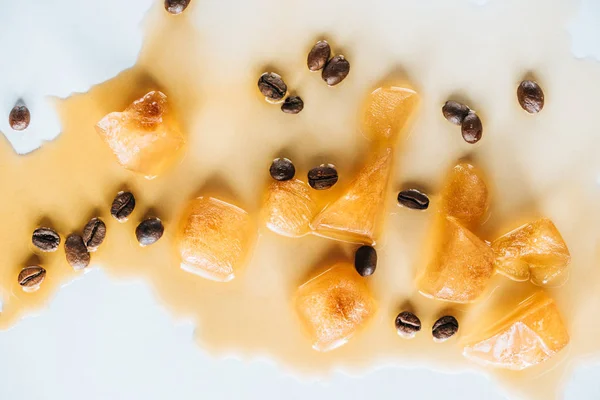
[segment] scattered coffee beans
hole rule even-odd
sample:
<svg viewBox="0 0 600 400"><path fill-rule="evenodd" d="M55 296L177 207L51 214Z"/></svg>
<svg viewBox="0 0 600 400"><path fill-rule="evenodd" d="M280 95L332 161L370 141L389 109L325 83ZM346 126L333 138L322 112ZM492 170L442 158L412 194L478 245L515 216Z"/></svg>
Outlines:
<svg viewBox="0 0 600 400"><path fill-rule="evenodd" d="M326 64L322 72L322 78L329 86L333 86L338 84L346 78L350 71L350 66L349 62L345 59L343 55L336 55Z"/></svg>
<svg viewBox="0 0 600 400"><path fill-rule="evenodd" d="M399 192L398 197L398 201L399 205L412 209L421 210L426 210L429 205L429 199L427 195L423 193L416 189L408 189Z"/></svg>
<svg viewBox="0 0 600 400"><path fill-rule="evenodd" d="M21 102L18 102L11 111L9 115L9 124L13 130L21 131L26 129L29 126L31 118L29 109Z"/></svg>
<svg viewBox="0 0 600 400"><path fill-rule="evenodd" d="M325 66L329 59L331 54L331 50L330 46L327 41L322 40L316 43L311 50L308 55L307 62L308 67L310 71L317 71L321 69Z"/></svg>
<svg viewBox="0 0 600 400"><path fill-rule="evenodd" d="M264 95L267 100L274 101L278 101L282 100L285 96L287 92L287 86L279 74L272 73L263 73L258 81L258 87L262 95Z"/></svg>
<svg viewBox="0 0 600 400"><path fill-rule="evenodd" d="M443 342L450 338L456 334L459 328L458 322L455 317L451 316L443 316L437 320L434 324L432 330L432 334L435 342Z"/></svg>
<svg viewBox="0 0 600 400"><path fill-rule="evenodd" d="M322 164L318 167L315 167L308 172L308 181L310 186L314 189L318 190L322 190L329 189L337 183L338 179L338 174L336 169L334 165L330 164Z"/></svg>
<svg viewBox="0 0 600 400"><path fill-rule="evenodd" d="M19 273L18 277L18 281L23 290L29 292L37 290L44 279L46 275L46 270L39 266L30 266L25 268Z"/></svg>
<svg viewBox="0 0 600 400"><path fill-rule="evenodd" d="M469 114L470 109L466 105L459 103L455 101L449 100L443 105L442 110L443 116L450 122L456 125L461 125L466 116Z"/></svg>
<svg viewBox="0 0 600 400"><path fill-rule="evenodd" d="M67 261L71 267L76 270L80 270L85 268L89 265L91 258L87 248L82 237L76 234L72 234L68 236L65 242L65 249L66 257Z"/></svg>
<svg viewBox="0 0 600 400"><path fill-rule="evenodd" d="M97 218L92 218L86 225L83 230L83 240L89 252L95 252L105 239L106 233L106 225L101 219Z"/></svg>
<svg viewBox="0 0 600 400"><path fill-rule="evenodd" d="M399 336L409 339L415 337L416 333L421 330L421 322L419 318L414 314L408 311L404 311L397 315L395 322L395 327Z"/></svg>
<svg viewBox="0 0 600 400"><path fill-rule="evenodd" d="M519 86L517 90L517 96L519 103L524 110L531 114L534 114L539 112L543 109L544 105L544 94L540 86L536 82L529 80L524 80Z"/></svg>
<svg viewBox="0 0 600 400"><path fill-rule="evenodd" d="M293 179L295 175L295 168L291 160L284 158L276 158L272 163L270 169L270 174L272 178L278 181L285 181Z"/></svg>
<svg viewBox="0 0 600 400"><path fill-rule="evenodd" d="M188 6L191 1L192 0L165 0L164 2L164 6L167 11L172 14L176 15L182 13Z"/></svg>
<svg viewBox="0 0 600 400"><path fill-rule="evenodd" d="M135 206L135 198L132 193L128 192L120 191L117 195L113 201L110 211L111 215L120 222L125 222L134 210Z"/></svg>
<svg viewBox="0 0 600 400"><path fill-rule="evenodd" d="M137 239L141 246L146 246L151 245L157 242L162 236L164 232L164 228L162 223L160 219L153 217L154 218L149 218L141 222L136 229L135 233Z"/></svg>
<svg viewBox="0 0 600 400"><path fill-rule="evenodd" d="M361 276L366 277L372 275L375 271L377 264L377 255L376 251L372 246L364 245L357 250L355 254L355 269Z"/></svg>
<svg viewBox="0 0 600 400"><path fill-rule="evenodd" d="M298 96L291 96L286 98L284 102L281 106L281 110L285 113L292 114L297 114L303 110L304 104L302 99Z"/></svg>
<svg viewBox="0 0 600 400"><path fill-rule="evenodd" d="M32 242L35 247L40 250L46 252L53 252L57 250L60 244L60 236L52 229L43 227L35 230L32 235Z"/></svg>
<svg viewBox="0 0 600 400"><path fill-rule="evenodd" d="M483 131L482 123L479 117L475 112L471 111L464 119L461 126L461 130L463 138L466 142L472 144L477 143L481 139Z"/></svg>

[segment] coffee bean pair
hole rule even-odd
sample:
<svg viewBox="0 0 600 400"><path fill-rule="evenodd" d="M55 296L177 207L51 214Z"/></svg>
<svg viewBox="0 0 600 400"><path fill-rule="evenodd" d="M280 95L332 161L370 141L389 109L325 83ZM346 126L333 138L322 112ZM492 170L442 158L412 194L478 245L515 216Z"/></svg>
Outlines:
<svg viewBox="0 0 600 400"><path fill-rule="evenodd" d="M328 86L334 86L342 82L348 75L350 71L350 64L346 58L342 55L336 55L331 58L331 48L328 42L324 40L317 42L310 51L307 58L307 65L310 71L316 72L317 71L322 70L321 76Z"/></svg>
<svg viewBox="0 0 600 400"><path fill-rule="evenodd" d="M421 329L421 321L415 314L409 311L403 311L395 318L395 325L397 332L401 337L409 339L414 338ZM432 335L435 342L444 342L456 334L459 328L458 322L454 316L443 316L435 322L432 328Z"/></svg>
<svg viewBox="0 0 600 400"><path fill-rule="evenodd" d="M155 243L164 235L164 227L160 219L156 217L151 217L142 221L135 229L136 238L141 246L144 247ZM136 205L135 197L131 192L121 191L116 196L112 203L110 211L112 216L118 221L122 223L126 222L134 210Z"/></svg>
<svg viewBox="0 0 600 400"><path fill-rule="evenodd" d="M281 102L288 93L288 88L282 77L280 75L273 72L265 72L260 76L258 83L258 87L261 93L268 102L275 103ZM281 109L284 113L293 114L297 114L303 110L304 106L303 100L298 96L288 96L281 105Z"/></svg>
<svg viewBox="0 0 600 400"><path fill-rule="evenodd" d="M338 175L336 167L332 164L322 164L319 166L311 169L308 173L308 182L311 187L316 190L325 190L330 188L336 184L338 180ZM294 178L296 170L292 161L286 158L278 158L272 161L270 168L270 174L272 178L278 181L287 181Z"/></svg>

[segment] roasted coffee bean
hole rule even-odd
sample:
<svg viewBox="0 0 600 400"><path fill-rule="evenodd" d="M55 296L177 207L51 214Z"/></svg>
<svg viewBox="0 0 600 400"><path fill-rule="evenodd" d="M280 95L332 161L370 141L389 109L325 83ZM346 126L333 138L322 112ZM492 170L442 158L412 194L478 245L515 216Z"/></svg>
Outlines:
<svg viewBox="0 0 600 400"><path fill-rule="evenodd" d="M333 86L338 84L344 80L350 72L350 63L345 59L343 55L336 55L326 64L322 72L322 78L329 86Z"/></svg>
<svg viewBox="0 0 600 400"><path fill-rule="evenodd" d="M42 251L47 252L53 252L57 250L60 244L60 236L53 229L49 228L42 227L35 230L32 235L32 242L35 247Z"/></svg>
<svg viewBox="0 0 600 400"><path fill-rule="evenodd" d="M329 189L337 183L338 179L338 174L336 169L334 165L330 164L322 164L318 167L315 167L308 172L308 181L310 186L314 189L318 190L322 190Z"/></svg>
<svg viewBox="0 0 600 400"><path fill-rule="evenodd" d="M407 189L399 192L397 200L398 200L399 205L412 209L421 210L426 210L429 205L429 199L427 195L423 193L416 189Z"/></svg>
<svg viewBox="0 0 600 400"><path fill-rule="evenodd" d="M308 67L310 71L317 71L321 69L325 66L329 59L331 54L331 50L330 46L327 41L323 40L316 43L310 51L308 55L307 62Z"/></svg>
<svg viewBox="0 0 600 400"><path fill-rule="evenodd" d="M273 101L278 101L284 98L287 92L287 86L279 74L271 72L269 73L263 73L258 81L258 87L260 91L268 100Z"/></svg>
<svg viewBox="0 0 600 400"><path fill-rule="evenodd" d="M298 96L291 96L286 98L284 102L281 106L281 110L285 113L292 114L297 114L303 110L304 106L303 100Z"/></svg>
<svg viewBox="0 0 600 400"><path fill-rule="evenodd" d="M110 211L111 215L120 222L125 222L134 210L135 206L135 198L132 193L128 192L120 191L117 195L113 201Z"/></svg>
<svg viewBox="0 0 600 400"><path fill-rule="evenodd" d="M396 317L395 322L395 326L398 334L405 338L413 338L421 329L421 321L416 315L411 312L407 311L403 311Z"/></svg>
<svg viewBox="0 0 600 400"><path fill-rule="evenodd" d="M285 181L293 179L295 175L295 168L291 160L284 158L276 158L272 163L270 169L270 174L272 178L278 181Z"/></svg>
<svg viewBox="0 0 600 400"><path fill-rule="evenodd" d="M463 138L466 142L472 144L477 143L481 139L483 131L482 123L480 119L476 113L471 111L464 119L461 126L461 130Z"/></svg>
<svg viewBox="0 0 600 400"><path fill-rule="evenodd" d="M31 117L29 109L21 102L18 102L11 111L9 115L9 124L13 130L21 131L26 129L30 123Z"/></svg>
<svg viewBox="0 0 600 400"><path fill-rule="evenodd" d="M83 230L83 234L82 236L85 244L89 252L95 252L105 239L106 233L106 225L101 219L97 218L92 218L86 225Z"/></svg>
<svg viewBox="0 0 600 400"><path fill-rule="evenodd" d="M466 105L459 103L455 101L449 100L444 105L442 108L443 116L450 122L457 125L461 125L464 119L469 113L470 109Z"/></svg>
<svg viewBox="0 0 600 400"><path fill-rule="evenodd" d="M367 245L363 245L357 250L355 254L355 269L361 276L366 277L371 275L375 272L377 264L377 254L376 250L372 247Z"/></svg>
<svg viewBox="0 0 600 400"><path fill-rule="evenodd" d="M18 281L24 291L28 291L28 292L37 290L44 279L46 275L46 270L39 266L30 266L25 268L19 273L18 277Z"/></svg>
<svg viewBox="0 0 600 400"><path fill-rule="evenodd" d="M531 114L534 114L539 112L543 109L544 105L544 94L540 86L536 82L529 80L524 80L519 86L517 90L517 96L519 103L524 110Z"/></svg>
<svg viewBox="0 0 600 400"><path fill-rule="evenodd" d="M91 258L87 248L82 237L76 234L72 234L68 236L65 242L65 252L67 261L71 267L76 270L80 270L85 268L89 265Z"/></svg>
<svg viewBox="0 0 600 400"><path fill-rule="evenodd" d="M451 316L443 316L436 321L433 326L432 330L432 334L435 342L441 342L445 341L450 338L456 334L459 328L458 322L455 317Z"/></svg>
<svg viewBox="0 0 600 400"><path fill-rule="evenodd" d="M160 219L156 218L148 218L140 223L136 229L136 237L141 246L147 246L156 243L162 236L164 232L164 227Z"/></svg>
<svg viewBox="0 0 600 400"><path fill-rule="evenodd" d="M188 6L191 1L192 0L165 0L164 2L164 6L167 11L172 14L176 15L182 13Z"/></svg>

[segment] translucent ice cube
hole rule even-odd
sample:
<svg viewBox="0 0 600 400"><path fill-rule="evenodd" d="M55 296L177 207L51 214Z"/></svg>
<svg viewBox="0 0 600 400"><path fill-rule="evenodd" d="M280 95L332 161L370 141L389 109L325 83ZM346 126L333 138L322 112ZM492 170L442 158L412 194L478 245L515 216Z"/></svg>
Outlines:
<svg viewBox="0 0 600 400"><path fill-rule="evenodd" d="M464 356L484 365L514 370L521 370L538 364L550 358L566 346L570 340L568 332L555 302L543 292L539 292L525 300L512 312L486 331L481 334L481 339L466 346L463 351Z"/></svg>
<svg viewBox="0 0 600 400"><path fill-rule="evenodd" d="M268 188L263 207L263 213L266 226L272 231L285 236L294 237L299 237L309 233L309 224L317 213L317 206L311 197L311 191L307 184L296 179L285 181L275 181L270 184Z"/></svg>
<svg viewBox="0 0 600 400"><path fill-rule="evenodd" d="M544 218L524 225L502 236L494 241L492 245L496 258L495 264L499 272L514 280L521 281L530 279L535 285L558 286L565 282L568 277L568 267L570 263L570 253L558 230L551 220Z"/></svg>
<svg viewBox="0 0 600 400"><path fill-rule="evenodd" d="M143 97L137 100L123 112L113 112L107 115L97 123L96 130L112 150L120 164L126 168L150 178L156 177L172 164L178 158L185 143L185 139L179 130L169 109L167 101L167 96L159 91L151 91Z"/></svg>
<svg viewBox="0 0 600 400"><path fill-rule="evenodd" d="M370 93L365 102L364 111L362 122L362 127L364 135L371 140L384 140L393 143L403 131L409 119L414 113L419 101L419 97L417 93L411 89L402 87L388 86L386 87L381 87Z"/></svg>
<svg viewBox="0 0 600 400"><path fill-rule="evenodd" d="M466 303L475 301L485 290L494 272L494 254L490 247L483 241L459 223L455 218L442 216L438 216L434 226L431 254L424 270L418 280L418 289L423 295L441 300L459 303Z"/></svg>
<svg viewBox="0 0 600 400"><path fill-rule="evenodd" d="M328 351L345 344L360 328L364 327L376 312L376 304L367 287L365 279L360 276L351 264L338 264L309 280L298 288L295 300L295 305L298 315L308 331L313 342L313 348L319 351Z"/></svg>
<svg viewBox="0 0 600 400"><path fill-rule="evenodd" d="M247 212L233 205L214 198L200 197L192 201L181 221L177 239L177 245L181 261L182 269L212 280L225 282L234 278L236 273L248 254L254 235L252 223Z"/></svg>
<svg viewBox="0 0 600 400"><path fill-rule="evenodd" d="M482 222L488 207L488 189L483 176L481 172L471 164L462 162L453 167L446 179L446 183L442 192L442 211L467 226L472 226Z"/></svg>
<svg viewBox="0 0 600 400"><path fill-rule="evenodd" d="M388 183L392 167L392 148L383 148L375 152L373 158L359 171L358 175L346 190L342 196L324 209L321 213L316 216L311 225L317 235L349 242L370 244L374 244L380 232L382 219L385 208L385 199L387 192Z"/></svg>

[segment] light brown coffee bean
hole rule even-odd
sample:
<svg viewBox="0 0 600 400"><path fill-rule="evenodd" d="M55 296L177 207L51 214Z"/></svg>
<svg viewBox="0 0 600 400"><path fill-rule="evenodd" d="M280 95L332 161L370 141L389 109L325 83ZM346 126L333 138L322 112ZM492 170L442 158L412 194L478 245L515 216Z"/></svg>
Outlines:
<svg viewBox="0 0 600 400"><path fill-rule="evenodd" d="M46 270L39 266L30 266L21 270L18 276L18 281L20 285L24 291L30 292L34 291L38 289L45 278L46 274Z"/></svg>

